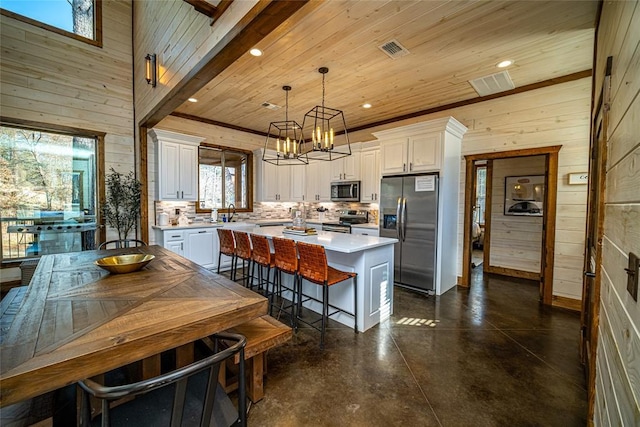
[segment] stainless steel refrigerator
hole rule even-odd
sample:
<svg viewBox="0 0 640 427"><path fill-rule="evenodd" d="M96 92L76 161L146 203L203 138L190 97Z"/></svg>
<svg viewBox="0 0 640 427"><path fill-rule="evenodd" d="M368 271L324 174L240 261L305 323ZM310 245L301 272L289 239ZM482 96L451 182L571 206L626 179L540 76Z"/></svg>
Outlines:
<svg viewBox="0 0 640 427"><path fill-rule="evenodd" d="M396 283L417 290L425 292L435 291L436 263L436 252L438 197L438 174L425 174L420 175L384 177L381 182L380 213L380 237L395 237L400 241L395 245L394 256L394 275Z"/></svg>

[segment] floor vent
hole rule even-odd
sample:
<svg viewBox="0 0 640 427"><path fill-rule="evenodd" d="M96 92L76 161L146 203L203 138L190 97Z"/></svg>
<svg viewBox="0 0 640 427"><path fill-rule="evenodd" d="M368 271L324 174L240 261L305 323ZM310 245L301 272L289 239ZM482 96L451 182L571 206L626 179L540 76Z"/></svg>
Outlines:
<svg viewBox="0 0 640 427"><path fill-rule="evenodd" d="M515 86L506 70L504 71L472 80L468 80L471 85L480 96L484 96L493 94L513 89L515 88Z"/></svg>
<svg viewBox="0 0 640 427"><path fill-rule="evenodd" d="M410 52L396 40L394 39L383 44L378 46L378 48L388 55L390 58L395 59L408 55Z"/></svg>
<svg viewBox="0 0 640 427"><path fill-rule="evenodd" d="M281 106L267 102L265 102L260 105L263 107L272 110L277 110L281 108Z"/></svg>

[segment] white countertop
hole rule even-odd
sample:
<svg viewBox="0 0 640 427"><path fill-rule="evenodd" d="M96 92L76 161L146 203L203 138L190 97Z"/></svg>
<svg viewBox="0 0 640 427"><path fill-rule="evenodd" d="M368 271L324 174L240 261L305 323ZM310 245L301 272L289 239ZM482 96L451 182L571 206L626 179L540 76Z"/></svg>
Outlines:
<svg viewBox="0 0 640 427"><path fill-rule="evenodd" d="M289 238L296 241L300 241L324 246L326 250L345 253L351 253L363 251L374 248L387 245L395 244L398 240L394 238L381 237L330 232L318 230L317 235L307 236L302 236L290 234L283 234L284 227L280 226L273 226L271 227L257 227L251 232L255 234L263 235L269 238L276 236L277 237Z"/></svg>
<svg viewBox="0 0 640 427"><path fill-rule="evenodd" d="M245 220L236 222L226 223L221 222L213 223L205 221L196 221L186 225L171 225L163 226L153 225L151 228L164 231L169 230L204 228L218 228L222 227L229 228L239 228L252 227L256 225L259 226L264 224L283 223L292 223L292 218L279 219L275 219ZM321 225L323 223L318 220L306 220L307 224Z"/></svg>

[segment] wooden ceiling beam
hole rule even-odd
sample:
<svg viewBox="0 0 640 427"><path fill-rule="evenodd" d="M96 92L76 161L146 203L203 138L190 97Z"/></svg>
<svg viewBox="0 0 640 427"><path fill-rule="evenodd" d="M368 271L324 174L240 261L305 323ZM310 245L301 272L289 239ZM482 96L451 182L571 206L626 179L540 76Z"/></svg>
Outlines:
<svg viewBox="0 0 640 427"><path fill-rule="evenodd" d="M182 0L194 7L196 11L205 15L212 19L211 26L220 15L230 6L233 0L221 0L217 7L205 0Z"/></svg>
<svg viewBox="0 0 640 427"><path fill-rule="evenodd" d="M192 70L184 77L182 81L168 92L152 111L151 111L140 121L140 125L149 128L154 126L165 117L170 114L189 98L237 60L256 44L286 21L296 12L305 6L310 0L290 1L280 1L272 0L258 6L259 10L243 18ZM282 31L287 31L284 25Z"/></svg>

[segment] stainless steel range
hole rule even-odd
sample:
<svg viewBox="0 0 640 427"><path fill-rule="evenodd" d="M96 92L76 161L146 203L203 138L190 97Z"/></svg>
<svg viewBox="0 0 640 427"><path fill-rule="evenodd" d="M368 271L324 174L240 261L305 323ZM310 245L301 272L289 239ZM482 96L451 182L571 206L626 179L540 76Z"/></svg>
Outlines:
<svg viewBox="0 0 640 427"><path fill-rule="evenodd" d="M368 222L368 211L350 210L341 210L339 220L338 222L322 222L322 230L350 234L352 224L363 224Z"/></svg>

